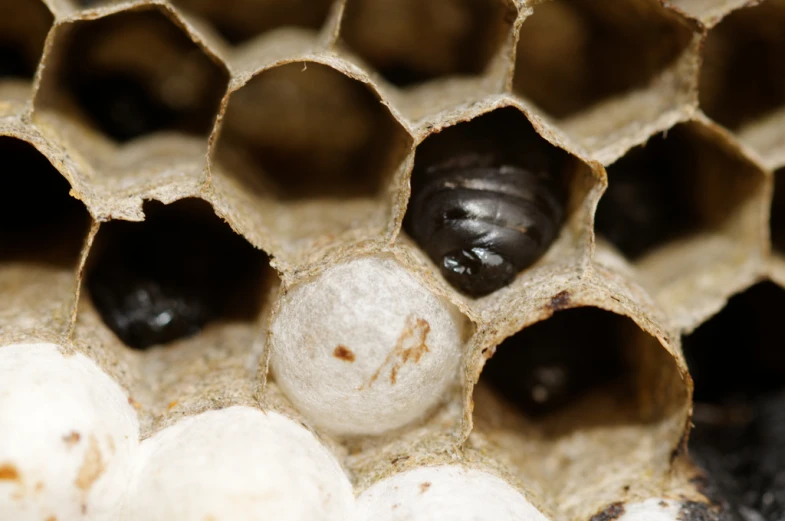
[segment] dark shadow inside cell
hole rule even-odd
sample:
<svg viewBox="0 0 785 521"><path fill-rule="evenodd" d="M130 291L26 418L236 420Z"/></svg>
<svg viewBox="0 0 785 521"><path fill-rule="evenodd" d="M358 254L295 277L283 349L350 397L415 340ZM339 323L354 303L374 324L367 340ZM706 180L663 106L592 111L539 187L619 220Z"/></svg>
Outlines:
<svg viewBox="0 0 785 521"><path fill-rule="evenodd" d="M765 2L751 4L732 13L710 31L705 42L700 80L699 98L701 106L707 115L730 129L736 129L785 105L785 70L782 65L782 57L785 53L785 0L769 0Z"/></svg>
<svg viewBox="0 0 785 521"><path fill-rule="evenodd" d="M106 324L129 347L141 349L193 336L211 322L255 321L261 311L266 282L270 274L266 255L252 246L214 214L208 203L200 200L186 199L169 205L153 202L146 203L144 209L146 217L144 222L112 221L101 226L89 259L86 277L86 285L92 302Z"/></svg>
<svg viewBox="0 0 785 521"><path fill-rule="evenodd" d="M0 0L0 35L0 78L11 78L32 79L34 75L41 57L48 32L53 22L53 17L43 1L37 0Z"/></svg>
<svg viewBox="0 0 785 521"><path fill-rule="evenodd" d="M385 77L388 81L399 86L406 86L449 75L475 75L483 73L487 66L506 38L516 15L515 9L505 0L480 1L476 0L433 0L425 3L415 0L354 0L347 3L342 23L341 36L345 44Z"/></svg>
<svg viewBox="0 0 785 521"><path fill-rule="evenodd" d="M633 149L607 169L608 186L599 203L595 217L596 231L616 246L627 257L634 260L666 242L692 232L700 226L700 219L694 205L695 178L699 173L691 171L693 164L689 159L691 154L687 144L673 134L669 137L656 136L645 145Z"/></svg>
<svg viewBox="0 0 785 521"><path fill-rule="evenodd" d="M174 0L174 4L188 12L198 15L211 23L226 40L234 45L241 44L268 31L284 27L296 27L317 30L321 28L327 19L333 0Z"/></svg>
<svg viewBox="0 0 785 521"><path fill-rule="evenodd" d="M522 24L516 58L514 88L555 118L568 117L612 96L644 87L659 73L667 68L684 52L692 38L692 30L682 21L653 0L629 0L622 2L608 2L604 0L555 0L537 4L532 15Z"/></svg>
<svg viewBox="0 0 785 521"><path fill-rule="evenodd" d="M3 162L2 181L4 199L0 209L0 262L14 262L41 263L71 268L75 267L90 225L90 217L82 203L70 195L70 184L38 150L28 143L11 137L0 137L0 156Z"/></svg>
<svg viewBox="0 0 785 521"><path fill-rule="evenodd" d="M773 249L781 253L785 253L785 167L774 173L774 192L771 210L770 222L771 226L771 238Z"/></svg>
<svg viewBox="0 0 785 521"><path fill-rule="evenodd" d="M469 296L478 297L490 293L510 282L518 273L538 260L557 237L569 211L568 188L577 161L570 155L541 138L524 115L514 108L505 108L448 128L427 138L417 149L411 183L412 192L403 228L440 268L447 281Z"/></svg>
<svg viewBox="0 0 785 521"><path fill-rule="evenodd" d="M693 458L706 472L705 478L715 499L744 519L782 519L785 513L785 380L785 333L778 323L785 314L785 291L770 282L763 282L731 298L723 310L682 340L684 353L695 384L693 430L690 436L689 449Z"/></svg>
<svg viewBox="0 0 785 521"><path fill-rule="evenodd" d="M114 14L100 19L77 23L60 38L57 58L54 65L54 84L43 84L50 100L60 101L64 93L70 96L70 104L75 105L89 122L115 141L123 142L159 131L174 131L195 135L207 135L210 131L228 80L228 72L205 54L184 32L157 10L148 9Z"/></svg>
<svg viewBox="0 0 785 521"><path fill-rule="evenodd" d="M373 92L365 85L349 78L329 67L314 63L293 63L264 71L231 96L216 151L218 161L232 172L249 172L270 182L278 191L278 198L285 200L325 198L374 197L381 193L409 150L411 139Z"/></svg>
<svg viewBox="0 0 785 521"><path fill-rule="evenodd" d="M627 409L634 387L628 361L635 336L629 327L637 328L629 319L595 308L586 307L559 311L551 318L530 326L504 341L484 366L480 381L495 390L508 402L516 406L523 415L534 420L542 420L550 416L564 413L590 395L605 394L617 410ZM602 421L603 412L598 409L592 421ZM585 410L587 418L592 416Z"/></svg>

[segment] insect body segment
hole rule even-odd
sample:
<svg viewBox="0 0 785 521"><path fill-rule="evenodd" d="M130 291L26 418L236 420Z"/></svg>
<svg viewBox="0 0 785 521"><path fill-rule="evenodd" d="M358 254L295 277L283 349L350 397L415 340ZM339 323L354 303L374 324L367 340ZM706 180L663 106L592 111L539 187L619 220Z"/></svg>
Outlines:
<svg viewBox="0 0 785 521"><path fill-rule="evenodd" d="M534 171L502 161L492 155L466 153L426 167L422 172L415 174L411 206L405 225L407 231L439 266L445 278L461 291L473 297L484 296L510 283L517 273L534 263L555 239L564 217L564 204L561 186L547 173Z"/></svg>

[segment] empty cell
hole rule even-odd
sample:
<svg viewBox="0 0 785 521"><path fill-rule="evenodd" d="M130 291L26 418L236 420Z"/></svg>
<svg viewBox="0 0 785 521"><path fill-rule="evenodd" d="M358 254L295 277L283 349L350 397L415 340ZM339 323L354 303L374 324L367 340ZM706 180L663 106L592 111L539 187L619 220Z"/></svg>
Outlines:
<svg viewBox="0 0 785 521"><path fill-rule="evenodd" d="M341 35L343 42L393 84L405 86L448 75L477 75L482 73L507 38L516 16L516 9L507 0L434 0L426 2L415 0L349 0L342 20Z"/></svg>
<svg viewBox="0 0 785 521"><path fill-rule="evenodd" d="M408 150L411 139L373 92L365 85L349 78L329 67L314 63L291 63L262 72L231 95L216 151L217 160L233 174L245 173L273 185L272 191L283 200L326 198L375 197L383 191Z"/></svg>
<svg viewBox="0 0 785 521"><path fill-rule="evenodd" d="M285 27L300 27L318 30L327 19L333 0L173 0L175 6L204 18L228 41L233 44L240 44L270 30Z"/></svg>
<svg viewBox="0 0 785 521"><path fill-rule="evenodd" d="M159 131L175 131L198 136L209 134L228 81L228 72L211 58L179 27L155 7L113 14L94 20L80 21L58 28L54 46L55 51L47 65L37 103L45 108L58 110L70 116L76 115L116 142L124 142Z"/></svg>
<svg viewBox="0 0 785 521"><path fill-rule="evenodd" d="M785 353L782 349L785 337L779 322L785 314L785 291L770 282L763 282L731 298L723 310L683 339L684 352L695 383L693 429L689 441L690 454L706 473L705 478L713 499L744 519L782 519L785 513Z"/></svg>
<svg viewBox="0 0 785 521"><path fill-rule="evenodd" d="M782 57L785 52L785 0L767 0L762 2L753 2L729 15L710 31L704 45L699 94L700 104L706 114L723 125L734 130L748 123L768 115L785 105L785 69L782 65Z"/></svg>
<svg viewBox="0 0 785 521"><path fill-rule="evenodd" d="M25 262L75 269L82 246L88 231L90 220L89 214L81 202L69 195L70 184L38 150L28 143L12 137L0 137L0 155L3 159L2 181L4 200L0 210L0 265Z"/></svg>
<svg viewBox="0 0 785 521"><path fill-rule="evenodd" d="M785 253L785 167L774 173L774 192L771 210L770 224L771 228L771 239L773 249L781 253Z"/></svg>
<svg viewBox="0 0 785 521"><path fill-rule="evenodd" d="M524 115L514 108L505 108L449 128L427 138L417 149L411 183L412 193L403 228L428 254L450 284L471 297L484 296L510 283L519 272L539 260L559 234L569 208L569 186L579 162L564 151L550 144L538 135Z"/></svg>
<svg viewBox="0 0 785 521"><path fill-rule="evenodd" d="M264 253L255 249L217 217L206 202L194 199L185 199L169 205L153 202L144 205L145 222L112 221L101 227L89 257L86 278L87 294L106 325L129 347L140 349L194 336L209 324L219 322L254 322L260 314L267 270L267 260Z"/></svg>
<svg viewBox="0 0 785 521"><path fill-rule="evenodd" d="M762 174L750 163L736 152L727 149L701 127L693 124L682 124L650 139L648 143L634 148L607 169L609 186L599 202L595 223L597 233L610 241L629 259L636 260L674 241L698 234L735 234L745 241L755 239L752 234L737 231L749 221L742 214L756 196L762 183Z"/></svg>
<svg viewBox="0 0 785 521"><path fill-rule="evenodd" d="M34 75L43 51L44 43L49 30L53 22L53 16L42 0L1 0L0 5L0 79L9 78L32 79Z"/></svg>
<svg viewBox="0 0 785 521"><path fill-rule="evenodd" d="M624 0L609 2L602 0L555 0L534 6L534 14L525 20L521 27L516 59L514 88L553 117L565 118L606 99L647 86L651 80L677 60L691 41L692 32L686 24L655 0Z"/></svg>

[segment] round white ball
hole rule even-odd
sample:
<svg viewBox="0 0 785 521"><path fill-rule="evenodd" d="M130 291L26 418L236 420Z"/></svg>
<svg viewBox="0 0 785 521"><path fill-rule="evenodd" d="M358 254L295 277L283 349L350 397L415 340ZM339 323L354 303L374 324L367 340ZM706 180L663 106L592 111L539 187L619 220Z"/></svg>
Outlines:
<svg viewBox="0 0 785 521"><path fill-rule="evenodd" d="M91 360L80 354L64 357L56 344L19 344L0 347L0 519L19 521L51 519L115 519L123 499L138 444L138 419L123 390Z"/></svg>
<svg viewBox="0 0 785 521"><path fill-rule="evenodd" d="M547 521L546 517L527 500L522 494L499 477L485 472L456 465L444 465L435 467L424 467L400 473L378 482L363 492L357 499L358 521L462 521Z"/></svg>
<svg viewBox="0 0 785 521"><path fill-rule="evenodd" d="M449 385L456 380L462 351L463 318L454 306L430 292L393 258L384 255L357 259L330 268L313 280L293 288L282 298L281 306L270 327L271 366L276 381L295 406L314 423L334 433L344 435L378 434L404 425L419 418L440 401Z"/></svg>
<svg viewBox="0 0 785 521"><path fill-rule="evenodd" d="M236 406L186 418L143 441L140 447L140 456L121 521L180 521L209 519L222 520L243 520L342 521L354 518L354 499L351 485L336 459L310 432L299 424L275 412L264 412L248 407Z"/></svg>

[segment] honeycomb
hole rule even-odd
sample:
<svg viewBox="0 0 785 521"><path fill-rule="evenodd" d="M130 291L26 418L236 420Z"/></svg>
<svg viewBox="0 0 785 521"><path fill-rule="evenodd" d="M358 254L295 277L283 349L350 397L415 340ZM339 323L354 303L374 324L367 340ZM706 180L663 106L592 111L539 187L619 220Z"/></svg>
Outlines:
<svg viewBox="0 0 785 521"><path fill-rule="evenodd" d="M461 519L583 521L784 519L782 413L776 413L785 378L785 360L775 350L785 298L785 20L784 0L287 0L3 0L0 23L0 141L5 199L0 220L0 520ZM469 298L448 284L421 246L401 230L418 161L440 138L459 133L470 140L505 137L528 151L556 147L569 157L565 222L545 255L506 286L482 298ZM128 316L102 290L133 283L141 265L210 304L174 326L178 333L161 340L121 327ZM547 383L565 380L582 391L550 399ZM738 434L752 421L757 434Z"/></svg>

